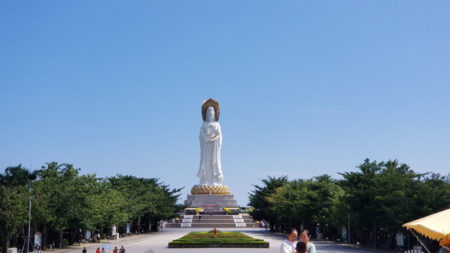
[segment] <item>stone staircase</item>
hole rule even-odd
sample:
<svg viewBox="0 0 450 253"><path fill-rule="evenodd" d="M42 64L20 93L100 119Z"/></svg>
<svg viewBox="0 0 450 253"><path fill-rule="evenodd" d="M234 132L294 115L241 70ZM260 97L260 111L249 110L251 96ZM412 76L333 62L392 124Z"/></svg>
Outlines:
<svg viewBox="0 0 450 253"><path fill-rule="evenodd" d="M258 226L253 220L251 216L245 213L246 214L232 215L182 215L181 219L178 223L170 222L166 223L166 228L235 228L237 227L241 228L245 227L250 228L254 228Z"/></svg>

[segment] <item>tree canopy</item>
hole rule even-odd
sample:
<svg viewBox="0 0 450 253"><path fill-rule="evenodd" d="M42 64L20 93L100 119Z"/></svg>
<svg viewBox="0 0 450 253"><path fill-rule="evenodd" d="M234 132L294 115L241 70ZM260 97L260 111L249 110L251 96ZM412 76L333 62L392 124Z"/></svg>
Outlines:
<svg viewBox="0 0 450 253"><path fill-rule="evenodd" d="M343 178L338 180L332 179L328 174L308 179L299 179L289 180L285 177L262 179L262 186L256 185L249 197L249 204L254 208L252 215L258 219L263 219L269 222L272 230L285 230L289 227L307 227L313 232L318 224L324 235L330 238L341 238L339 231L350 223L351 230L355 232L351 240L388 248L394 246L395 233L402 230L401 225L407 222L450 207L450 185L449 176L445 177L437 174L427 173L416 173L408 165L399 163L396 159L383 162L371 161L367 159L358 166L356 171L345 172L341 174Z"/></svg>
<svg viewBox="0 0 450 253"><path fill-rule="evenodd" d="M95 231L107 235L111 230L111 226L117 226L120 233L125 233L124 225L131 225L132 232L144 232L149 230L151 223L155 229L157 221L174 217L181 207L177 204L179 189L172 189L155 178L138 178L134 176L119 175L107 178L99 178L95 174L80 175L80 169L75 168L72 164L52 162L44 165L38 170L31 172L19 166L6 168L4 173L0 175L0 240L2 244L2 251L6 253L7 245L13 238L24 240L23 228L28 220L28 198L32 196L32 230L41 232L44 247L50 244L61 246L66 243L73 243L84 238L83 230Z"/></svg>

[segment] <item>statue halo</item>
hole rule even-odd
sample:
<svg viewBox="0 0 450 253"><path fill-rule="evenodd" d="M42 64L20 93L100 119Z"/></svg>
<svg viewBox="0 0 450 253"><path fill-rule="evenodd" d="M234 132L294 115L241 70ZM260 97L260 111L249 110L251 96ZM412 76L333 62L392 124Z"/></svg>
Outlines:
<svg viewBox="0 0 450 253"><path fill-rule="evenodd" d="M211 98L207 100L205 100L202 104L202 115L203 121L206 121L206 116L207 108L209 107L213 107L215 112L215 115L216 123L219 119L220 111L220 107L219 102Z"/></svg>

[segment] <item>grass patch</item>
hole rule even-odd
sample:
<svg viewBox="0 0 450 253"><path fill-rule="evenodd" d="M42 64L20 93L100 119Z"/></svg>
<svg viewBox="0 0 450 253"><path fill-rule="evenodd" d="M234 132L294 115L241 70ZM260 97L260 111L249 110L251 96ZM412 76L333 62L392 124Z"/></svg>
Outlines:
<svg viewBox="0 0 450 253"><path fill-rule="evenodd" d="M192 232L184 236L169 243L168 247L171 248L224 248L228 247L239 248L269 248L269 243L265 241L260 239L256 239L239 232L226 232L218 231L216 238L212 230L207 232Z"/></svg>

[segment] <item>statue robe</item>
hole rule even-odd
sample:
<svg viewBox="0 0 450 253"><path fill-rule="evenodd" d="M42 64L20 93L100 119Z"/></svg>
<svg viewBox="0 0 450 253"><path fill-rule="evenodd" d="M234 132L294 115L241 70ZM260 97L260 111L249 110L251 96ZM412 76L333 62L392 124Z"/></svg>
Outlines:
<svg viewBox="0 0 450 253"><path fill-rule="evenodd" d="M200 139L201 153L201 158L199 170L197 175L200 179L200 185L221 185L222 183L223 177L220 150L221 152L222 137L220 125L219 123L214 121L212 122L205 121L202 125L199 138ZM210 138L214 136L216 137L212 140Z"/></svg>

